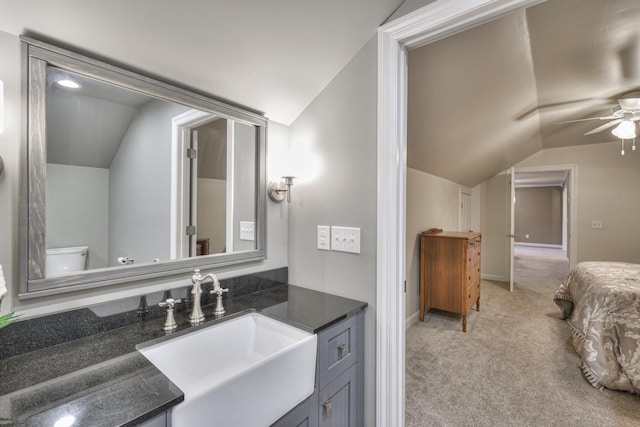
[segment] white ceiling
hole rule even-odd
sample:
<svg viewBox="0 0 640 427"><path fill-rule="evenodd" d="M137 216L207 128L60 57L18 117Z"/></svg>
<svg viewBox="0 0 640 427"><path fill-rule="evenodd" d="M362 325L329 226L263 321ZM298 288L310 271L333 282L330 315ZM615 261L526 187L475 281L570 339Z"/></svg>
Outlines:
<svg viewBox="0 0 640 427"><path fill-rule="evenodd" d="M150 74L265 113L273 121L290 124L376 32L377 27L395 10L402 0L232 0L161 0L147 1L113 0L107 1L65 0L48 1L30 0L8 1L1 1L0 30L15 35L26 34L94 54Z"/></svg>
<svg viewBox="0 0 640 427"><path fill-rule="evenodd" d="M640 0L550 0L539 5L509 15L476 28L409 52L409 85L408 162L411 167L472 187L544 148L608 142L616 140L608 130L586 137L584 133L604 123L597 120L570 124L556 124L562 121L610 114L618 98L627 92L640 88Z"/></svg>

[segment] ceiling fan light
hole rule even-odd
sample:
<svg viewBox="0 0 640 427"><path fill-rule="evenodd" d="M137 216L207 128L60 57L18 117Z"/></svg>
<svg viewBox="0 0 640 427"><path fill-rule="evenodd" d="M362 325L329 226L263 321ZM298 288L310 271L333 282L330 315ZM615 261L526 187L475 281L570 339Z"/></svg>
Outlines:
<svg viewBox="0 0 640 427"><path fill-rule="evenodd" d="M623 120L616 128L612 130L612 134L617 137L621 139L631 139L636 137L636 131L634 122L630 120Z"/></svg>

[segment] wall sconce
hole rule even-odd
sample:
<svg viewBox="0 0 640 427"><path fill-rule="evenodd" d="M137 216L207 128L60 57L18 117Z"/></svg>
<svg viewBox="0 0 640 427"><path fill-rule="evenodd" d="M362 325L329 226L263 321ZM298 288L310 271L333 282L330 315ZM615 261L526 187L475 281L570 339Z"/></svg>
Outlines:
<svg viewBox="0 0 640 427"><path fill-rule="evenodd" d="M287 197L287 203L290 203L291 187L293 183L294 176L282 176L280 181L272 181L269 183L268 192L270 198L275 202L279 202L283 201L285 196L284 193L286 193Z"/></svg>

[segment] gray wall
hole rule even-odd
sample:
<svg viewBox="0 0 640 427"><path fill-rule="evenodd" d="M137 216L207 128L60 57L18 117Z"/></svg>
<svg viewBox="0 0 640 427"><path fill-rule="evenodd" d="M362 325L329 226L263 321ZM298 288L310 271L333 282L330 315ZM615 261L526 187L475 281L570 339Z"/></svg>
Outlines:
<svg viewBox="0 0 640 427"><path fill-rule="evenodd" d="M367 302L369 306L366 316L365 357L365 426L375 425L375 341L376 291L376 166L377 44L374 36L365 46L313 101L291 126L291 144L306 144L310 152L318 157L324 168L317 180L305 183L301 180L294 184L290 206L289 251L290 283ZM335 225L361 228L361 254L316 250L316 225Z"/></svg>
<svg viewBox="0 0 640 427"><path fill-rule="evenodd" d="M562 187L540 187L516 188L515 216L515 241L523 243L555 245L562 245Z"/></svg>
<svg viewBox="0 0 640 427"><path fill-rule="evenodd" d="M227 181L218 179L198 178L197 183L197 239L209 239L209 254L220 253L226 252L226 205Z"/></svg>
<svg viewBox="0 0 640 427"><path fill-rule="evenodd" d="M560 148L545 149L518 163L515 167L567 164L577 164L577 236L570 236L577 239L577 261L615 261L640 263L640 252L638 245L640 241L640 229L637 225L637 214L640 210L640 198L638 188L640 180L640 153L629 150L625 156L620 156L620 142L613 142ZM591 220L603 220L603 229L591 228Z"/></svg>
<svg viewBox="0 0 640 427"><path fill-rule="evenodd" d="M569 247L576 245L576 261L614 261L640 263L640 252L637 245L640 240L640 229L636 225L636 212L640 211L640 200L636 183L640 181L640 163L636 152L629 151L626 156L621 156L618 142L545 149L518 163L515 167L547 166L577 164L576 195L577 235L570 236L571 241ZM506 215L507 186L504 175L499 175L482 184L484 190L482 220L483 241L482 274L498 280L508 280L508 245L505 237L507 220ZM591 220L603 220L603 229L591 229Z"/></svg>
<svg viewBox="0 0 640 427"><path fill-rule="evenodd" d="M109 191L109 169L51 164L47 164L46 206L47 248L78 246L89 245L89 269L107 267L109 226L108 219L109 203L108 199Z"/></svg>
<svg viewBox="0 0 640 427"><path fill-rule="evenodd" d="M430 228L441 228L445 230L457 230L459 217L459 193L460 185L453 182L409 167L407 173L406 250L407 269L406 274L407 285L406 302L406 314L409 319L419 311L419 279L420 233Z"/></svg>
<svg viewBox="0 0 640 427"><path fill-rule="evenodd" d="M109 223L109 266L117 265L117 258L121 256L134 256L136 264L150 262L156 258L166 261L170 256L171 179L171 118L189 110L183 106L158 100L154 100L144 105L131 123L110 168Z"/></svg>
<svg viewBox="0 0 640 427"><path fill-rule="evenodd" d="M223 180L227 180L227 120L222 117L193 129L198 132L198 153L197 157L198 169L198 178L216 179Z"/></svg>

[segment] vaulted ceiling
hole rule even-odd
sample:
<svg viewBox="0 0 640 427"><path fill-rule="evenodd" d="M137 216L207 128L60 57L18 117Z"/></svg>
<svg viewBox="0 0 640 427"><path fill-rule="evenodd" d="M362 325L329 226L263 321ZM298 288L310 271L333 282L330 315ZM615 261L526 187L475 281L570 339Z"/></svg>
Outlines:
<svg viewBox="0 0 640 427"><path fill-rule="evenodd" d="M618 140L607 130L591 135L583 134L605 123L597 120L566 124L557 122L611 114L619 97L640 88L640 2L633 0L551 0L526 10L513 13L478 27L409 52L409 85L408 162L411 167L472 187L544 148L608 142Z"/></svg>
<svg viewBox="0 0 640 427"><path fill-rule="evenodd" d="M0 16L0 30L14 35L25 34L81 50L202 92L240 104L265 113L270 119L289 125L376 32L377 27L401 4L403 0L334 0L312 1L290 0L165 0L143 1L120 0L100 1L72 0L43 1L37 0L2 1Z"/></svg>

